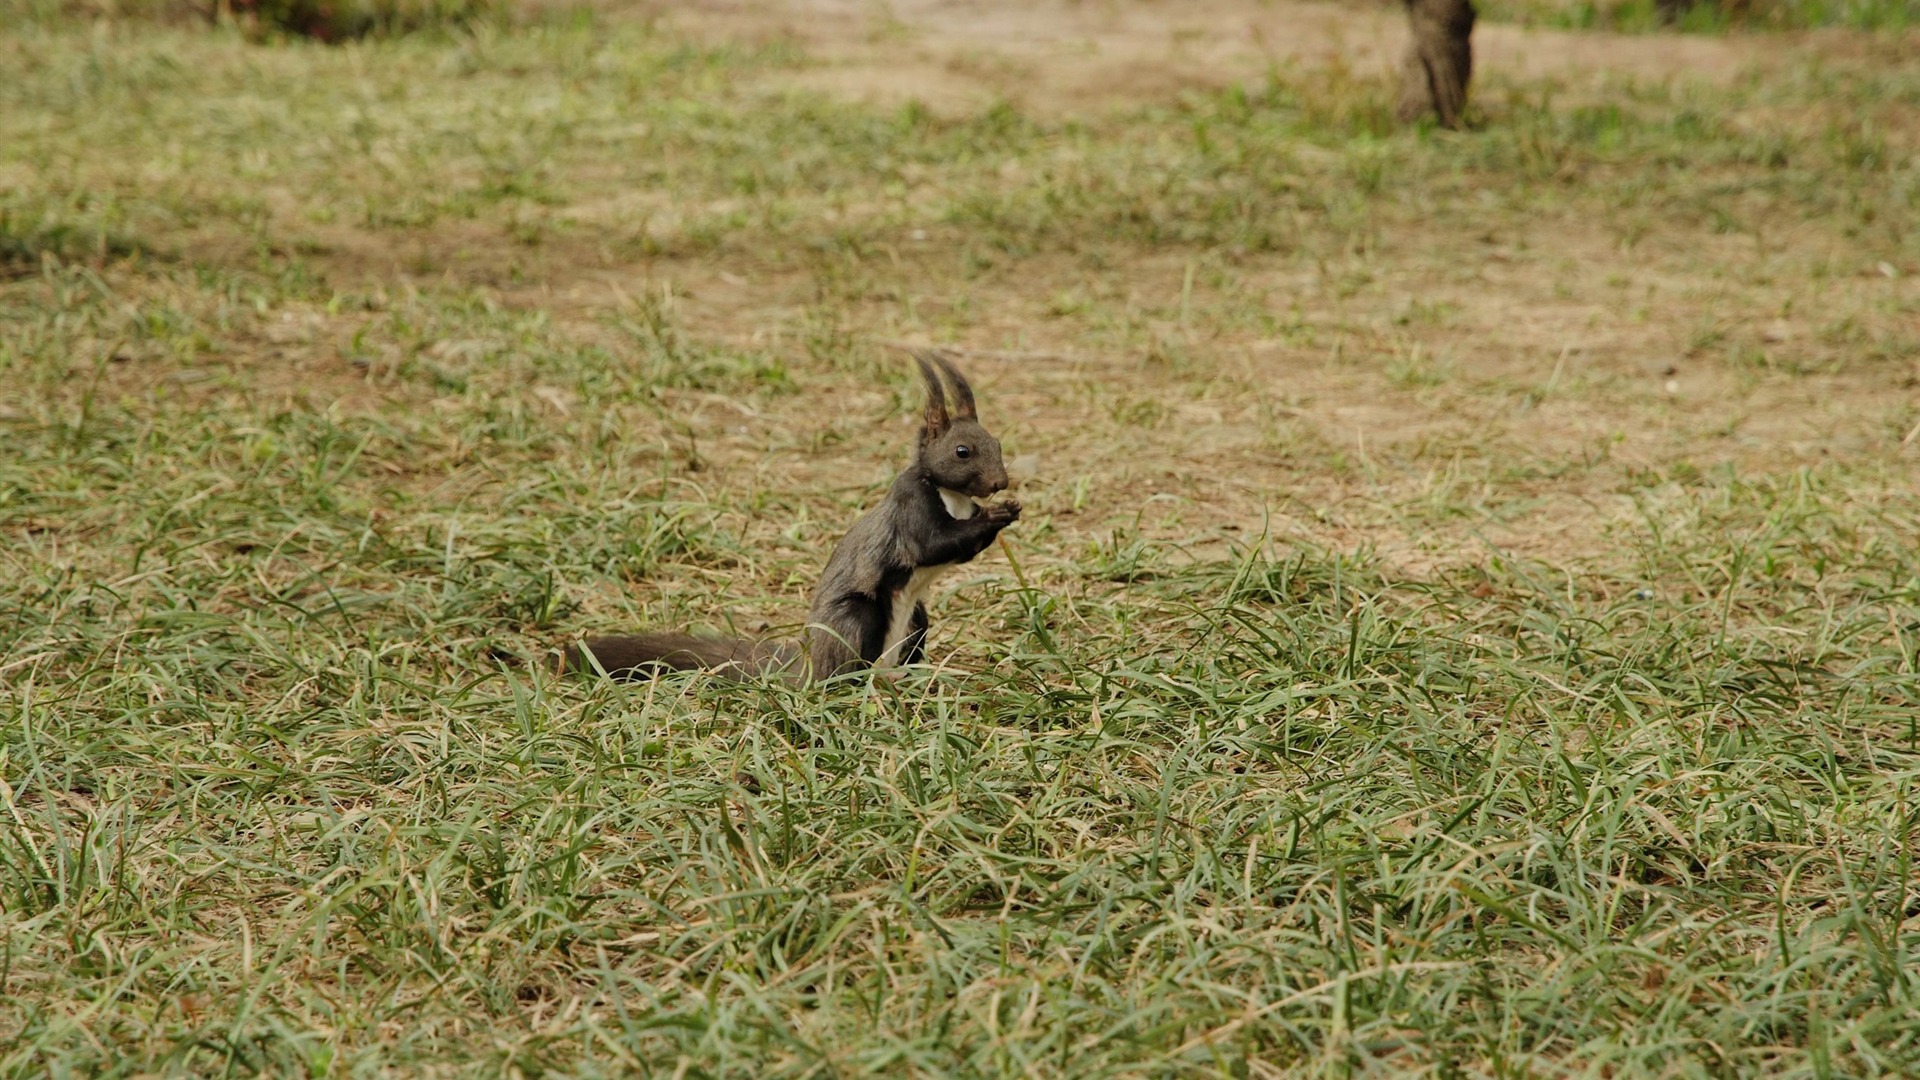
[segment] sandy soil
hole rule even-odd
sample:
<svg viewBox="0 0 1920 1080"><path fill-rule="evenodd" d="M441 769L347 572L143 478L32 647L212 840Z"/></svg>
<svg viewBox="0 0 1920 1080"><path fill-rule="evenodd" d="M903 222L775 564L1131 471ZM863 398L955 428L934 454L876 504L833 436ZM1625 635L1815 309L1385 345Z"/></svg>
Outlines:
<svg viewBox="0 0 1920 1080"><path fill-rule="evenodd" d="M1360 72L1388 72L1404 47L1407 27L1397 4L1289 2L1282 0L817 0L698 0L663 7L662 16L678 29L748 40L786 37L802 43L822 64L799 83L863 100L893 102L915 99L937 108L970 108L1000 98L1039 110L1065 111L1159 98L1186 88L1219 86L1262 77L1268 70L1338 65ZM1496 86L1507 80L1561 79L1574 91L1615 79L1731 78L1743 68L1778 52L1776 44L1760 40L1570 34L1483 23L1474 38L1479 77Z"/></svg>
<svg viewBox="0 0 1920 1080"><path fill-rule="evenodd" d="M965 282L915 271L913 237L900 237L898 277L844 307L852 332L872 342L924 333L925 314L962 303L971 314L958 349L982 391L983 411L1010 435L1040 491L1081 484L1086 499L1056 520L1064 544L1097 542L1125 522L1164 539L1272 534L1344 550L1369 546L1411 574L1482 560L1493 550L1567 560L1619 552L1619 529L1649 512L1642 472L1727 465L1766 472L1864 456L1910 472L1920 443L1899 441L1916 375L1833 365L1819 335L1839 311L1897 311L1920 269L1855 267L1826 230L1781 221L1763 238L1696 227L1626 240L1609 225L1569 213L1503 219L1482 234L1393 235L1365 261L1370 287L1349 295L1333 284L1348 268L1253 256L1235 264L1236 296L1193 290L1196 306L1300 311L1315 343L1163 319L1153 331L1188 367L1098 347L1050 309L1063 292L1102 295L1108 309L1167 312L1187 288L1196 252L1144 250L1096 271L1057 255L1023 258ZM694 36L799 42L810 62L783 79L856 98L971 110L999 98L1057 114L1107 109L1311 64L1389 75L1405 36L1396 6L1248 0L695 0L640 8ZM811 276L704 259L609 262L589 248L504 249L493 227L472 222L470 237L448 224L398 250L387 237L331 238L333 271L391 283L413 265L475 259L461 271L587 338L634 295L669 286L688 332L803 356L802 336L821 284ZM1562 100L1627 80L1725 80L1843 42L1814 38L1568 35L1485 23L1476 36L1476 94L1496 110L1503 89L1552 80ZM869 482L894 463L903 432L861 432L837 417L884 414L871 403L801 394L744 419L736 403L687 397L676 405L724 484L727 469L750 471L756 484L829 488ZM849 453L797 460L766 449L826 426ZM1696 358L1703 334L1747 347L1750 367ZM565 215L588 225L647 193L609 192L607 205L575 205ZM1809 293L1804 265L1822 257L1845 269L1846 280ZM525 264L516 285L481 266L490 259ZM1158 422L1117 427L1121 411L1151 406Z"/></svg>

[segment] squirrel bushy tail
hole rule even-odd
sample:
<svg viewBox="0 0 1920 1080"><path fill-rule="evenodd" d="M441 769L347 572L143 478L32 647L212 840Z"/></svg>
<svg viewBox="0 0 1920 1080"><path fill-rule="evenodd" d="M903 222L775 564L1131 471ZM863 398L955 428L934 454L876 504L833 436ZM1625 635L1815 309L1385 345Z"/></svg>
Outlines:
<svg viewBox="0 0 1920 1080"><path fill-rule="evenodd" d="M593 673L596 664L614 678L645 680L665 670L729 670L741 675L799 675L800 648L792 643L707 637L681 633L662 632L592 638L566 653L563 666L566 670Z"/></svg>

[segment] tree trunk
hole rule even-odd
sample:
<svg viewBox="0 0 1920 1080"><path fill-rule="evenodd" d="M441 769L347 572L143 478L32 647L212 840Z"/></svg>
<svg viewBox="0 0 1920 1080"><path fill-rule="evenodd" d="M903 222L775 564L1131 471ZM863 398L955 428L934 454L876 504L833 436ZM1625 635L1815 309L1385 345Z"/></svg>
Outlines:
<svg viewBox="0 0 1920 1080"><path fill-rule="evenodd" d="M1404 122L1434 116L1442 127L1459 128L1464 110L1472 63L1470 36L1476 17L1471 0L1405 0L1412 31L1412 40L1404 65L1397 113Z"/></svg>

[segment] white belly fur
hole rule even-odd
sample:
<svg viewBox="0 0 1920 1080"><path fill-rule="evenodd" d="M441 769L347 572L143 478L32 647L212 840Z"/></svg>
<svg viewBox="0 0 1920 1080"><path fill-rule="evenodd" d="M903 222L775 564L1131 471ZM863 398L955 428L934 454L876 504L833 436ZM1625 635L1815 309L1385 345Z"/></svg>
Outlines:
<svg viewBox="0 0 1920 1080"><path fill-rule="evenodd" d="M890 620L885 640L886 647L879 661L879 666L894 666L901 663L904 641L912 629L911 622L915 607L924 602L938 578L951 569L950 565L916 568L904 587L895 592L891 602ZM978 511L978 505L971 496L940 487L938 492L945 509L956 520L970 520Z"/></svg>
<svg viewBox="0 0 1920 1080"><path fill-rule="evenodd" d="M895 592L891 602L890 619L886 637L886 647L877 666L895 666L901 663L904 642L912 629L912 616L917 604L924 602L938 578L953 567L949 565L916 568L906 584Z"/></svg>

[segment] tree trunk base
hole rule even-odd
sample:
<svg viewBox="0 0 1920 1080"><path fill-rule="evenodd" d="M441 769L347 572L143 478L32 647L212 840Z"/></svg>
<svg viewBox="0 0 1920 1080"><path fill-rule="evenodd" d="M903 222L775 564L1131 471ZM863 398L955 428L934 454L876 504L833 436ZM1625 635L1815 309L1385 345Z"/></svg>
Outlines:
<svg viewBox="0 0 1920 1080"><path fill-rule="evenodd" d="M1447 129L1461 126L1472 68L1471 32L1477 16L1470 0L1405 0L1413 36L1403 67L1397 112L1402 121L1411 122L1430 116Z"/></svg>

